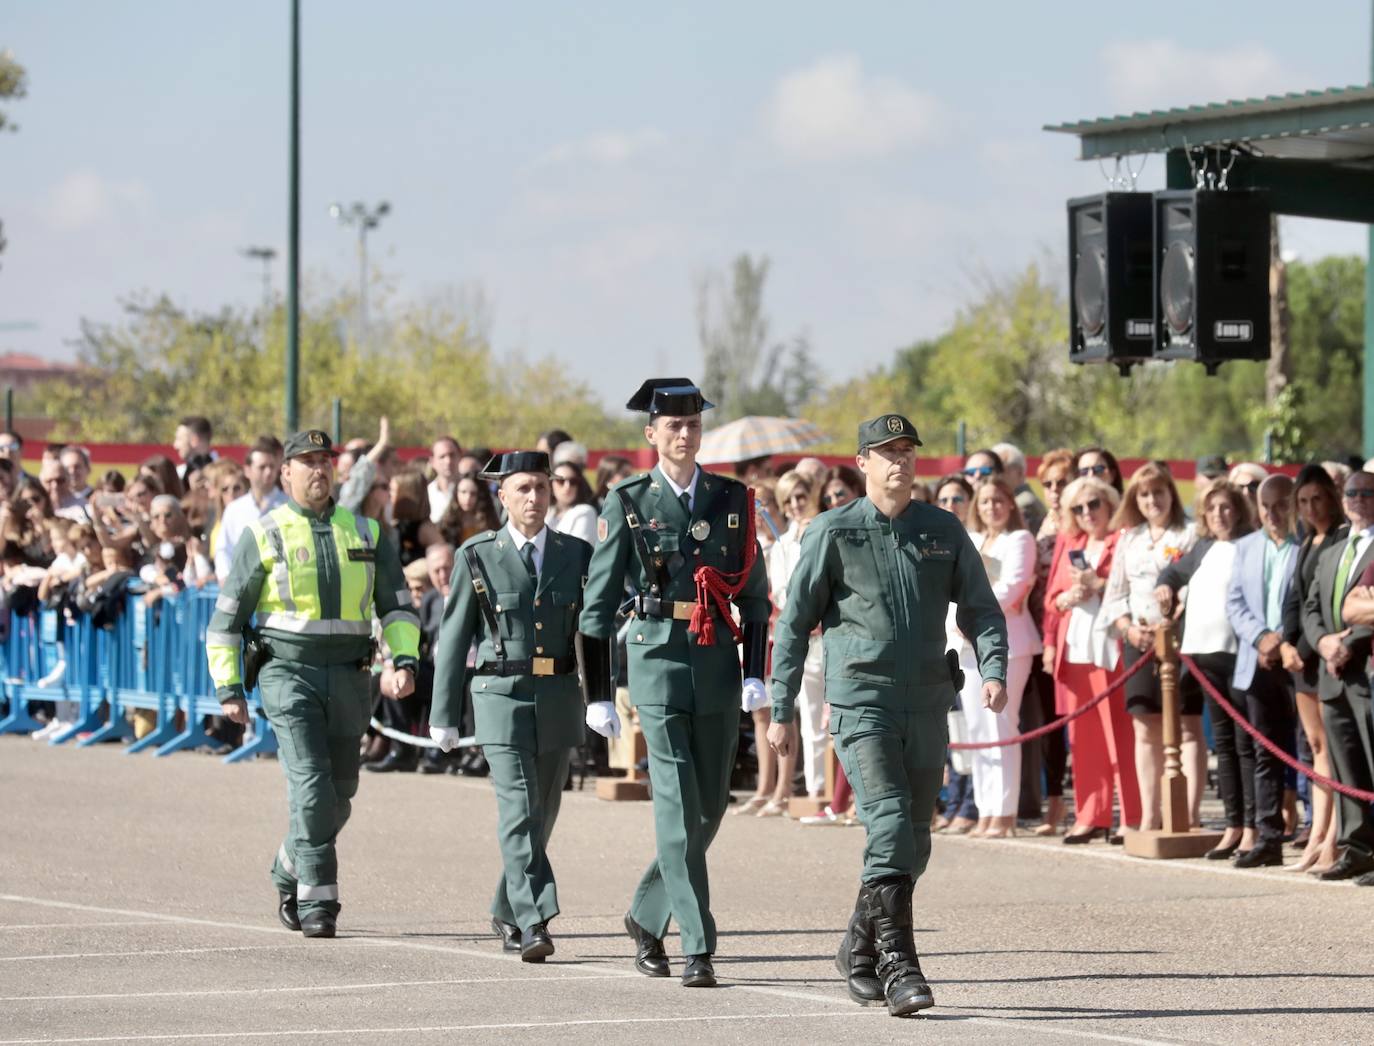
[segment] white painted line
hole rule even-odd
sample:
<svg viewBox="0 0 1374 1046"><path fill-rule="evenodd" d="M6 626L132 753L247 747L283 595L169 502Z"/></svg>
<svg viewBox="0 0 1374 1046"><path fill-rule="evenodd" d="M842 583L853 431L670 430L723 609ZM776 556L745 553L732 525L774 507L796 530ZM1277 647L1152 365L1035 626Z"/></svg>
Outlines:
<svg viewBox="0 0 1374 1046"><path fill-rule="evenodd" d="M143 950L118 951L114 952L91 952L24 955L18 956L0 956L0 962L9 962L78 959L170 955L182 955L208 953L254 951L291 948L293 945L259 945Z"/></svg>
<svg viewBox="0 0 1374 1046"><path fill-rule="evenodd" d="M138 920L136 921L115 921L71 923L15 924L0 924L0 932L14 931L49 930L83 930L91 928L150 926L161 925L157 920Z"/></svg>
<svg viewBox="0 0 1374 1046"><path fill-rule="evenodd" d="M590 1019L559 1021L399 1027L313 1028L257 1031L152 1034L44 1039L0 1039L0 1046L28 1046L87 1043L150 1041L172 1041L355 1035L386 1035L567 1028L659 1024L696 1023L846 1017L888 1017L885 1011L869 1010L857 1007L847 1012L814 1012L806 1013L772 1012L766 1013Z"/></svg>
<svg viewBox="0 0 1374 1046"><path fill-rule="evenodd" d="M110 999L137 999L180 998L336 991L357 991L434 986L442 986L492 983L513 984L515 979L508 976L498 977L485 977L346 984L334 984L281 987L141 992L85 993L50 995L0 996L0 1002L75 1001ZM619 973L611 974L562 976L557 981L586 981L618 979Z"/></svg>
<svg viewBox="0 0 1374 1046"><path fill-rule="evenodd" d="M1093 845L1056 849L1053 845L1012 839L989 840L971 839L956 835L951 836L939 835L932 838L953 841L965 846L1006 848L1011 847L1063 859L1074 860L1085 858L1128 865L1143 870L1206 874L1235 879L1243 877L1279 886L1302 886L1326 889L1346 887L1355 888L1350 881L1324 882L1306 873L1270 872L1230 867L1229 862L1215 862L1199 863L1185 859L1155 860L1134 857L1123 852L1121 847L1109 847L1105 844L1099 847Z"/></svg>
<svg viewBox="0 0 1374 1046"><path fill-rule="evenodd" d="M1084 1031L1065 1028L1056 1021L1027 1021L1008 1018L971 1017L959 1019L956 1023L1015 1029L1019 1032L1036 1032L1050 1035L1086 1039L1091 1041L1121 1043L1130 1046L1175 1046L1178 1042L1191 1040L1160 1040L1118 1035L1105 1032ZM951 1011L960 1007L950 1007ZM1072 1020L1070 1015L1065 1017Z"/></svg>

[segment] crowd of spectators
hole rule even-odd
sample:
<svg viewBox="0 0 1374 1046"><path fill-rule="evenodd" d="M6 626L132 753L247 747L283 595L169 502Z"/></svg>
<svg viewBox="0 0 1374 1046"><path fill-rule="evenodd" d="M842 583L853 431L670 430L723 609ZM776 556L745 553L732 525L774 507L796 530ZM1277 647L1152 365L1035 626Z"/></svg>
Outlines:
<svg viewBox="0 0 1374 1046"><path fill-rule="evenodd" d="M1041 456L1034 486L1022 450L1004 443L969 454L960 469L912 493L963 522L1008 622L1008 706L996 715L980 706L975 654L949 614L946 639L966 674L951 731L971 741L1001 742L1084 707L1142 659L1150 660L1090 712L1035 741L982 748L950 766L936 829L998 840L1025 829L1078 845L1160 827L1164 741L1160 679L1153 653L1160 629L1181 619L1181 650L1195 666L1180 678L1181 754L1191 820L1201 827L1203 799L1213 787L1220 796L1224 836L1208 857L1250 867L1282 864L1285 842L1298 848L1292 869L1368 882L1374 870L1374 823L1368 806L1294 773L1232 720L1203 684L1225 695L1270 742L1337 780L1367 791L1373 784L1368 663L1374 627L1374 472L1330 462L1306 466L1294 479L1256 464L1201 458L1190 504L1164 462L1146 462L1127 477L1108 448L1054 449ZM177 458L151 456L130 476L109 470L92 483L91 455L79 445L48 445L29 476L19 435L0 432L0 532L4 610L24 613L42 605L63 614L106 613L131 591L152 607L170 594L223 580L246 526L286 500L278 481L283 446L271 435L254 441L241 464L215 454L209 421L187 416L172 438ZM376 440L349 440L339 457L337 501L392 532L423 628L422 654L432 647L452 578L456 548L468 538L503 525L491 485L479 475L491 452L441 435L422 458L400 461L383 418ZM853 824L852 793L837 762L827 766L828 724L821 645L814 638L799 698L796 755L779 760L762 740L770 722L767 708L746 716L743 767L756 787L734 810L745 816L783 817L795 793L828 803L806 825ZM807 526L818 515L864 495L857 471L805 457L775 471L764 461L747 462L775 613L784 606ZM588 450L565 432L551 429L538 440L553 466L549 527L594 543L597 517L612 485L637 471L628 458L605 454L590 471ZM480 749L447 756L374 731L365 741L365 765L375 772L486 773ZM389 734L424 737L433 666L427 666L411 699L376 703ZM60 700L43 709L45 738L71 725L74 709ZM583 770L606 771L611 753L590 737ZM231 724L215 720L210 732L218 751L242 741ZM389 667L382 649L376 668L380 693ZM65 669L61 658L43 684L57 686Z"/></svg>

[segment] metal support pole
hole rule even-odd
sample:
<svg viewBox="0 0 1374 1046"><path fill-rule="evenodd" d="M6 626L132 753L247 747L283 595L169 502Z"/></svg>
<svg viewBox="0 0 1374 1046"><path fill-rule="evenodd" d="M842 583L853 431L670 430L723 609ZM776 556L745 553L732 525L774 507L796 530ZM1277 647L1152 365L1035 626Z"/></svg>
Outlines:
<svg viewBox="0 0 1374 1046"><path fill-rule="evenodd" d="M289 219L286 284L287 326L285 373L284 436L298 431L299 311L300 149L300 0L292 0L291 33L289 183Z"/></svg>
<svg viewBox="0 0 1374 1046"><path fill-rule="evenodd" d="M967 428L965 420L961 419L958 423L956 437L956 455L962 459L967 456Z"/></svg>
<svg viewBox="0 0 1374 1046"><path fill-rule="evenodd" d="M5 396L5 431L12 433L14 429L14 391L13 386L7 386Z"/></svg>
<svg viewBox="0 0 1374 1046"><path fill-rule="evenodd" d="M1272 428L1267 428L1264 433L1263 450L1263 464L1272 464L1274 460L1274 454L1273 450L1274 438Z"/></svg>
<svg viewBox="0 0 1374 1046"><path fill-rule="evenodd" d="M1365 287L1363 376L1363 405L1362 412L1363 456L1367 459L1374 456L1374 224L1368 227ZM1374 4L1371 4L1371 79L1374 79Z"/></svg>
<svg viewBox="0 0 1374 1046"><path fill-rule="evenodd" d="M366 347L368 343L368 281L367 258L367 237L368 223L365 219L359 223L359 242L358 246L360 271L359 282L359 328L358 343L360 347Z"/></svg>
<svg viewBox="0 0 1374 1046"><path fill-rule="evenodd" d="M336 447L340 446L342 442L342 400L338 397L334 397L332 405L332 438L333 442Z"/></svg>

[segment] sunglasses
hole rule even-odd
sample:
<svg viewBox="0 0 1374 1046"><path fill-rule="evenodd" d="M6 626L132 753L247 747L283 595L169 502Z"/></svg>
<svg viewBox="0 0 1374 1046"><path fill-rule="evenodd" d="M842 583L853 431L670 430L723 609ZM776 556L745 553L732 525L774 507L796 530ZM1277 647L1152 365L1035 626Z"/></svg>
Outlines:
<svg viewBox="0 0 1374 1046"><path fill-rule="evenodd" d="M937 499L937 504L942 505L956 505L965 503L967 500L966 496L962 494L947 496L941 497Z"/></svg>
<svg viewBox="0 0 1374 1046"><path fill-rule="evenodd" d="M993 474L995 470L992 466L986 466L966 467L963 470L963 475L970 477L975 477L984 478Z"/></svg>
<svg viewBox="0 0 1374 1046"><path fill-rule="evenodd" d="M1374 498L1374 489L1348 488L1344 492L1344 497L1352 499L1363 499Z"/></svg>
<svg viewBox="0 0 1374 1046"><path fill-rule="evenodd" d="M571 484L575 483L575 479L572 477L557 475L552 476L552 482L559 485Z"/></svg>
<svg viewBox="0 0 1374 1046"><path fill-rule="evenodd" d="M1067 487L1070 481L1066 479L1055 480L1047 481L1043 483L1044 488L1048 490L1062 490Z"/></svg>
<svg viewBox="0 0 1374 1046"><path fill-rule="evenodd" d="M1103 503L1100 498L1094 498L1087 502L1073 506L1071 511L1076 515L1088 515L1096 511L1101 508Z"/></svg>
<svg viewBox="0 0 1374 1046"><path fill-rule="evenodd" d="M1103 463L1098 463L1090 466L1086 466L1078 468L1078 475L1081 477L1092 475L1097 476L1103 475L1108 470L1108 466Z"/></svg>
<svg viewBox="0 0 1374 1046"><path fill-rule="evenodd" d="M1249 483L1241 485L1239 488L1251 494L1256 494L1261 486L1261 481L1253 481Z"/></svg>

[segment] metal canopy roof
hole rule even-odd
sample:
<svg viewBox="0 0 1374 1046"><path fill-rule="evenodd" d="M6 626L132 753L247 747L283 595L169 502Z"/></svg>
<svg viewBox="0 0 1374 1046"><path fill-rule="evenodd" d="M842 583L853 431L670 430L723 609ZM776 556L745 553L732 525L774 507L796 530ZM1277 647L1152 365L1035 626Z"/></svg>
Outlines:
<svg viewBox="0 0 1374 1046"><path fill-rule="evenodd" d="M1102 118L1046 126L1044 130L1079 135L1082 159L1243 144L1253 153L1266 157L1344 162L1374 160L1374 84L1348 86Z"/></svg>

